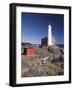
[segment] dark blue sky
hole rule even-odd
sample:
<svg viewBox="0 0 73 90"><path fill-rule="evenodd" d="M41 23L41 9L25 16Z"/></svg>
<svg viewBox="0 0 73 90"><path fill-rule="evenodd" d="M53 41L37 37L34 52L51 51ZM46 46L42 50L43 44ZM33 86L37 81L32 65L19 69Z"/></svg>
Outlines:
<svg viewBox="0 0 73 90"><path fill-rule="evenodd" d="M43 14L39 13L41 14L35 13L26 13L22 12L21 21L21 26L22 24L21 28L22 30L21 34L21 38L22 42L29 42L35 44L40 44L41 42L41 38L42 38L48 35L48 24L50 23L52 26L52 32L54 37L55 37L57 45L58 44L63 44L64 42L64 15L60 14L45 14L41 13Z"/></svg>

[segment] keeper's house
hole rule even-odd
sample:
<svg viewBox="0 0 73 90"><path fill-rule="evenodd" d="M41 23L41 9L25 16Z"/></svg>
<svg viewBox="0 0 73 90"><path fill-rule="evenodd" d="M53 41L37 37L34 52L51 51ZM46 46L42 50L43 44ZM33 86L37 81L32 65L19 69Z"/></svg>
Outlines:
<svg viewBox="0 0 73 90"><path fill-rule="evenodd" d="M27 48L24 48L23 51L22 55L33 56L35 51L35 49L31 47Z"/></svg>

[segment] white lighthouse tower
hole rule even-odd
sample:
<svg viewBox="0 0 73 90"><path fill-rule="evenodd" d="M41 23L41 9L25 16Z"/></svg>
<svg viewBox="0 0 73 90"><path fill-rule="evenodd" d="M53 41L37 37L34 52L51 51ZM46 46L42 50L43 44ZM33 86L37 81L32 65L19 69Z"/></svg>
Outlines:
<svg viewBox="0 0 73 90"><path fill-rule="evenodd" d="M53 45L52 42L52 27L50 23L48 26L48 46L52 46Z"/></svg>

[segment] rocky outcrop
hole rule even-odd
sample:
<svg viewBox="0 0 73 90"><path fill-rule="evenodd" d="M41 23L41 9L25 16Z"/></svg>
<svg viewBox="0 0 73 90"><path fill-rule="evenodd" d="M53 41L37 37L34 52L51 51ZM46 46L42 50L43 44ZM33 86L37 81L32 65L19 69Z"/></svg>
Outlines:
<svg viewBox="0 0 73 90"><path fill-rule="evenodd" d="M48 76L63 75L64 73L64 49L59 47L55 45L56 46L43 47L37 50L36 54L37 56L32 57L32 59L30 59L30 58L26 56L22 56L22 66L21 64L22 68L22 77L26 77L39 76ZM33 60L34 57L36 59ZM43 54L42 52L43 50Z"/></svg>
<svg viewBox="0 0 73 90"><path fill-rule="evenodd" d="M64 57L64 52L63 48L61 48L55 45L56 46L52 46L48 47L48 51L52 53L50 56L49 54L49 61L51 59L51 55L52 55L52 60L56 60L55 61L62 59L63 61Z"/></svg>

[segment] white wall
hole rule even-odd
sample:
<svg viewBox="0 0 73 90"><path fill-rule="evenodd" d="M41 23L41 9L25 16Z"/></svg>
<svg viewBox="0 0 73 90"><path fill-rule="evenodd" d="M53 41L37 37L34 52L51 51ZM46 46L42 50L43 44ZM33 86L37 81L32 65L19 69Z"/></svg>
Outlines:
<svg viewBox="0 0 73 90"><path fill-rule="evenodd" d="M64 89L68 90L72 90L73 88L73 83L71 84L53 85L39 86L29 87L25 87L13 88L8 86L9 78L8 80L9 74L9 3L15 2L24 3L33 3L37 4L35 3L40 4L47 4L52 5L50 4L55 5L63 5L67 6L68 4L68 6L73 5L73 1L72 3L73 0L0 0L0 43L1 41L0 46L0 89L7 90L8 90L12 89L10 90L14 89L18 90L22 89L23 90L23 89L30 90L28 89L33 90L37 89L36 90L38 89L39 90L43 89L41 90L46 90L50 89L48 90L54 90L52 89L56 90L54 89L59 90L64 90L62 89L66 90ZM73 66L72 67L73 69Z"/></svg>

